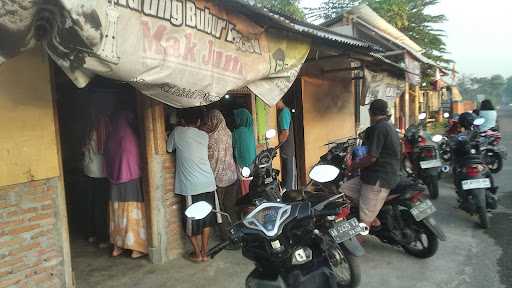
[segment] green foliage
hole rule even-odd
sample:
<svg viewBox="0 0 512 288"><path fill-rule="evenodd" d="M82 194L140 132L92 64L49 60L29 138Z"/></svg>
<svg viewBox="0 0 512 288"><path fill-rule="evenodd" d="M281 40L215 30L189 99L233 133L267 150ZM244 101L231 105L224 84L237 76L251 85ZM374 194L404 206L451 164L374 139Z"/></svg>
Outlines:
<svg viewBox="0 0 512 288"><path fill-rule="evenodd" d="M372 8L378 14L410 38L425 50L424 55L433 60L440 63L448 63L453 62L444 56L447 52L446 45L444 41L444 31L435 28L434 25L445 22L447 19L445 15L433 15L426 12L427 9L437 4L440 0L324 0L320 7L307 10L307 17L311 20L328 20L338 15L344 10L360 4L366 4Z"/></svg>
<svg viewBox="0 0 512 288"><path fill-rule="evenodd" d="M285 15L294 17L301 20L305 19L304 11L300 7L300 0L256 0L256 3L273 11L275 11Z"/></svg>
<svg viewBox="0 0 512 288"><path fill-rule="evenodd" d="M502 99L507 97L507 94L512 97L512 77L509 77L506 81L502 75L494 75L490 77L472 77L464 75L458 79L457 85L464 99L469 100L474 100L479 101L478 96L480 95L486 99L490 99L493 103L498 104L502 102Z"/></svg>
<svg viewBox="0 0 512 288"><path fill-rule="evenodd" d="M511 76L507 78L505 87L503 91L503 102L506 103L512 103L512 76Z"/></svg>

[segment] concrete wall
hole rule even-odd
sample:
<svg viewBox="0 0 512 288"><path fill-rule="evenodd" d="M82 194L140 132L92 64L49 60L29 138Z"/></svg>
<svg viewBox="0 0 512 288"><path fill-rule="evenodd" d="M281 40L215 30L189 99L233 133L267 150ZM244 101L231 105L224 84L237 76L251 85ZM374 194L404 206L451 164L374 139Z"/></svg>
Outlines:
<svg viewBox="0 0 512 288"><path fill-rule="evenodd" d="M51 89L48 58L41 50L36 48L8 61L0 66L0 161L1 165L0 170L0 287L60 287L71 286L71 272L64 192L62 183L58 140Z"/></svg>
<svg viewBox="0 0 512 288"><path fill-rule="evenodd" d="M355 108L351 77L346 77L335 80L322 80L318 78L306 76L302 78L302 98L303 104L305 155L306 172L308 173L312 167L328 149L324 144L334 140L355 135Z"/></svg>

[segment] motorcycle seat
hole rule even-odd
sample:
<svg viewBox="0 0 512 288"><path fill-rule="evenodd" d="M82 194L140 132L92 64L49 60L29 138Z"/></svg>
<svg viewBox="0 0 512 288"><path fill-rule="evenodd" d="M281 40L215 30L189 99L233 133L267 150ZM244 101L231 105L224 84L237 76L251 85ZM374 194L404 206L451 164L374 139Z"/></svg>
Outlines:
<svg viewBox="0 0 512 288"><path fill-rule="evenodd" d="M391 190L389 195L405 195L409 192L412 192L417 191L418 183L414 180L410 178L405 177L401 177L401 178L398 184L392 189Z"/></svg>

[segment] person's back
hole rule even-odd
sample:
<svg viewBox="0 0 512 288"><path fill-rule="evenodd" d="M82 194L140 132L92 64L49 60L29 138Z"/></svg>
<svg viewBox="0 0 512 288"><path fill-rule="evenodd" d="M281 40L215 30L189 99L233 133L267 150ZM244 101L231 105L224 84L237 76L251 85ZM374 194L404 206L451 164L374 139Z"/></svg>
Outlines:
<svg viewBox="0 0 512 288"><path fill-rule="evenodd" d="M169 137L167 145L168 151L176 150L176 174L175 193L182 195L194 195L206 192L210 192L216 189L215 179L212 171L208 157L208 134L205 132L193 127L180 127L175 128Z"/></svg>
<svg viewBox="0 0 512 288"><path fill-rule="evenodd" d="M497 116L497 112L494 110L481 110L479 116L485 119L485 121L479 128L480 131L485 131L490 129L496 126Z"/></svg>

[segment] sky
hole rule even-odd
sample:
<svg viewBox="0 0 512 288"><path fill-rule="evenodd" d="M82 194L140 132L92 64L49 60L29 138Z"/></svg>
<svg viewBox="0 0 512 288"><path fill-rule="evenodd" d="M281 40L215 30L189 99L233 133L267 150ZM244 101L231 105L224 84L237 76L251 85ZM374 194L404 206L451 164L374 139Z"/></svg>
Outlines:
<svg viewBox="0 0 512 288"><path fill-rule="evenodd" d="M506 78L512 75L512 0L440 0L440 3L429 11L432 14L445 14L449 20L445 23L438 26L446 32L445 42L450 53L447 57L455 61L456 70L464 74L476 76L490 76L496 74L501 74ZM317 7L323 0L300 0L303 7Z"/></svg>

